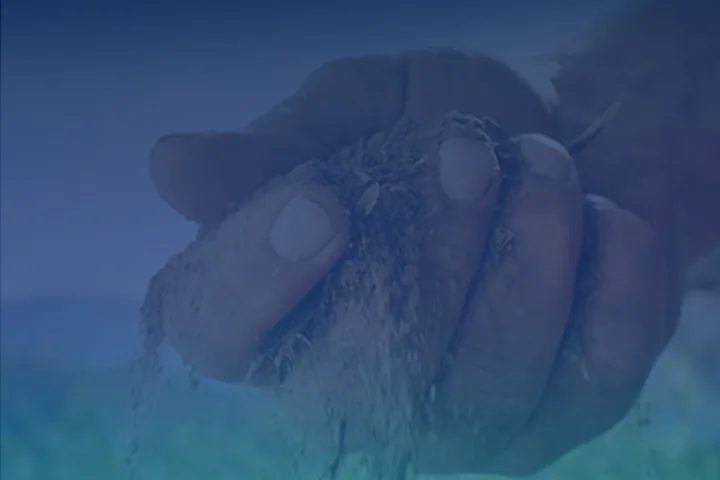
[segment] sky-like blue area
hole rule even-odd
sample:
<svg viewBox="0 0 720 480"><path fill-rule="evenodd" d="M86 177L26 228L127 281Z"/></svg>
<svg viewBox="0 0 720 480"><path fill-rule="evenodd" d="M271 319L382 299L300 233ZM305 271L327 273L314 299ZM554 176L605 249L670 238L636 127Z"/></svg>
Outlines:
<svg viewBox="0 0 720 480"><path fill-rule="evenodd" d="M439 45L486 51L515 58L532 57L575 42L596 17L626 0L424 1L253 1L219 2L75 0L2 0L2 68L0 72L0 286L3 354L21 352L46 363L88 368L123 365L132 353L136 339L133 320L150 276L191 239L196 229L164 204L154 191L147 170L147 155L157 137L171 132L238 129L278 101L291 94L305 76L324 61L345 56L393 52Z"/></svg>
<svg viewBox="0 0 720 480"><path fill-rule="evenodd" d="M195 228L166 207L154 192L147 171L147 155L157 137L175 131L237 129L293 91L306 74L325 61L339 57L443 45L528 56L551 49L584 29L592 18L620 0L521 2L506 1L390 2L277 2L181 2L2 0L1 204L1 271L0 292L3 300L49 294L99 294L141 298L149 276L190 239Z"/></svg>

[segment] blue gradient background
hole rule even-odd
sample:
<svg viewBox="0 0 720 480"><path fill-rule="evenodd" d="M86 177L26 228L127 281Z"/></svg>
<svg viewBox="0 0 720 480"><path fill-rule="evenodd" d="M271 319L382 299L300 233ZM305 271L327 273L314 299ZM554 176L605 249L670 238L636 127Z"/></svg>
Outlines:
<svg viewBox="0 0 720 480"><path fill-rule="evenodd" d="M614 2L501 2L445 2L441 8L424 2L345 2L348 7L329 2L238 2L234 8L229 2L166 2L64 1L2 0L2 299L49 293L97 293L139 297L150 274L187 241L194 229L162 204L150 183L145 159L156 137L174 131L237 129L294 90L305 75L325 61L342 56L390 52L440 45L479 49L513 55L531 54L550 49L583 27L598 12Z"/></svg>
<svg viewBox="0 0 720 480"><path fill-rule="evenodd" d="M3 359L10 354L34 358L39 364L70 371L98 371L127 364L134 346L136 313L150 276L191 239L196 229L164 204L153 189L147 170L147 155L157 137L171 132L237 129L292 92L306 75L323 62L339 57L393 52L439 45L487 51L519 62L573 43L599 15L624 2L620 0L555 1L335 2L175 2L2 0L2 20L0 224L0 297Z"/></svg>
<svg viewBox="0 0 720 480"><path fill-rule="evenodd" d="M151 186L146 156L159 136L172 132L238 129L280 100L293 93L303 78L322 63L338 57L394 52L431 46L449 46L486 51L519 61L552 51L581 34L600 13L622 3L618 0L521 2L500 1L396 2L369 1L361 2L183 2L2 0L1 196L0 209L0 294L4 311L4 348L14 350L37 342L61 357L86 350L94 343L93 355L109 355L88 338L106 338L102 330L116 331L115 342L128 346L133 326L119 315L58 314L72 304L82 311L82 303L114 303L116 310L128 311L128 304L139 305L151 275L192 238L196 228L165 205ZM64 334L49 343L41 337L54 330L85 332L81 335ZM20 319L22 308L31 308L40 325ZM41 306L58 316L49 319L36 312ZM107 359L91 357L87 361L104 363Z"/></svg>

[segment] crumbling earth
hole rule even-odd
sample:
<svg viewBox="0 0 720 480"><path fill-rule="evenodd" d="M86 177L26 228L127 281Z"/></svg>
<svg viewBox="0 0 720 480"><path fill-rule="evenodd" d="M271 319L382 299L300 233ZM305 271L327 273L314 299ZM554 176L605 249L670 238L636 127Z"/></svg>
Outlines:
<svg viewBox="0 0 720 480"><path fill-rule="evenodd" d="M324 477L334 479L346 452L363 451L372 459L370 469L375 478L395 480L412 477L416 457L416 442L430 424L437 369L442 364L458 319L436 318L437 307L423 293L421 285L421 245L430 228L428 218L443 199L435 185L429 168L443 139L466 136L484 143L494 154L505 177L502 192L512 187L513 172L522 168L523 161L516 146L491 119L470 117L453 112L434 122L401 121L392 131L380 133L346 148L327 159L310 161L270 183L264 190L283 184L319 185L332 191L349 213L352 240L343 258L318 286L265 338L262 352L248 374L247 383L271 388L291 412L295 413L302 427L313 437L326 439L335 451ZM222 225L205 232L153 278L143 310L146 333L145 371L151 370L164 326L183 316L199 316L225 307L203 305L213 284L204 281L204 272L218 268L232 252L233 233L243 226L233 223L238 206L230 207ZM512 239L512 234L497 226L484 261L492 263ZM237 322L242 322L242 312L237 312Z"/></svg>

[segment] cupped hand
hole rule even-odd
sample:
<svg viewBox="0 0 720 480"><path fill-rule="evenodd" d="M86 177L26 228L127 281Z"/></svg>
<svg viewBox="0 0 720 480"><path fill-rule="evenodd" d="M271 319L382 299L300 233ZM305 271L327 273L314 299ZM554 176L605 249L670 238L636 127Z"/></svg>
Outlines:
<svg viewBox="0 0 720 480"><path fill-rule="evenodd" d="M522 173L521 186L502 201L500 229L491 228L501 177L480 143L448 141L440 149L435 181L448 200L426 245L429 278L461 280L463 303L444 312L458 317L449 349L432 393L433 427L420 455L422 469L429 472L494 472L512 475L532 472L607 430L627 412L672 333L677 312L677 301L664 251L649 224L603 197L583 195L573 161L562 145L550 139L557 127L553 116L528 85L510 69L492 59L443 50L336 61L321 67L306 80L297 93L238 133L170 135L159 140L150 159L152 178L165 201L186 217L209 227L218 223L227 204L249 200L252 193L274 177L311 158L323 158L346 145L394 125L401 117L432 118L451 110L493 118L516 139L530 167ZM240 211L241 268L223 288L242 300L245 314L240 322L208 317L190 324L166 325L167 337L183 358L205 375L229 381L242 381L259 351L261 341L340 259L350 238L345 213L330 194L320 190L288 186L268 191L244 203ZM493 242L503 258L481 264L479 256L487 242Z"/></svg>

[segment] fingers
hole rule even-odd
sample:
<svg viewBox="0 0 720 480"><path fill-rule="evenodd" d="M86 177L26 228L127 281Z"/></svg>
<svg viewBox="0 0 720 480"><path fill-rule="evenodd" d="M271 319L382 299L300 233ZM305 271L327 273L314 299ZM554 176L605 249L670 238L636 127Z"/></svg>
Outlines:
<svg viewBox="0 0 720 480"><path fill-rule="evenodd" d="M216 222L228 204L247 199L251 193L274 176L285 173L297 165L313 158L325 158L343 147L382 130L389 129L404 115L416 118L438 117L453 109L472 115L493 117L507 132L540 131L552 124L550 114L528 84L507 66L488 57L464 54L450 49L410 52L400 55L379 55L333 61L324 65L311 74L296 93L250 124L245 132L192 135L172 135L160 139L150 158L151 175L159 192L168 204L189 219L206 225Z"/></svg>
<svg viewBox="0 0 720 480"><path fill-rule="evenodd" d="M424 351L421 356L423 363L427 365L426 378L431 379L435 374L441 362L461 314L471 282L479 267L490 221L495 209L501 179L498 164L489 146L479 140L463 137L450 137L442 143L433 159L433 168L429 171L435 188L435 206L429 219L431 227L423 251L421 266L422 291L425 323L419 329L425 333Z"/></svg>
<svg viewBox="0 0 720 480"><path fill-rule="evenodd" d="M554 361L554 355L561 340L572 302L572 290L580 248L582 228L582 197L575 176L571 159L563 148L545 137L529 135L520 138L520 146L530 166L523 172L520 186L509 193L500 225L493 238L488 260L492 263L483 271L476 287L470 294L464 319L459 326L452 347L452 363L441 378L438 408L451 418L454 428L468 429L477 434L469 438L480 439L479 431L494 436L494 429L502 429L505 433L517 428L536 403L544 386ZM470 451L483 449L481 445L467 445Z"/></svg>
<svg viewBox="0 0 720 480"><path fill-rule="evenodd" d="M288 132L300 139L313 138L317 144L330 148L327 154L369 135L392 127L403 115L418 120L430 118L434 119L452 110L477 116L490 116L508 132L515 134L526 131L542 131L552 124L550 114L540 98L518 74L506 65L487 56L468 54L451 48L411 51L398 55L379 55L345 59L328 62L310 75L295 94L251 124L252 130L265 133Z"/></svg>
<svg viewBox="0 0 720 480"><path fill-rule="evenodd" d="M169 205L187 218L205 225L216 223L229 203L247 199L251 193L271 179L312 158L325 158L345 146L378 131L391 128L401 116L403 99L404 69L399 56L373 56L327 63L311 74L296 93L250 124L247 131L234 133L171 135L160 139L150 156L150 171L158 192Z"/></svg>
<svg viewBox="0 0 720 480"><path fill-rule="evenodd" d="M313 187L283 186L261 195L232 215L219 228L217 233L209 234L167 267L176 269L171 289L165 293L161 309L168 340L186 362L205 375L228 381L241 381L259 352L259 344L268 333L328 271L344 252L349 234L345 212L327 192Z"/></svg>
<svg viewBox="0 0 720 480"><path fill-rule="evenodd" d="M645 221L601 198L591 196L586 211L586 237L578 285L579 302L574 306L572 322L543 397L527 425L520 431L511 447L495 462L494 471L515 475L524 475L543 467L564 453L594 438L614 425L629 409L636 398L654 362L671 337L678 314L678 299L672 297L667 266L654 233Z"/></svg>
<svg viewBox="0 0 720 480"><path fill-rule="evenodd" d="M539 96L521 76L507 65L488 56L467 53L447 48L438 48L407 52L403 57L407 73L406 78L404 114L413 118L432 117L453 110L480 117L488 116L500 125L508 134L517 135L523 132L540 132L550 134L553 123L549 112Z"/></svg>

